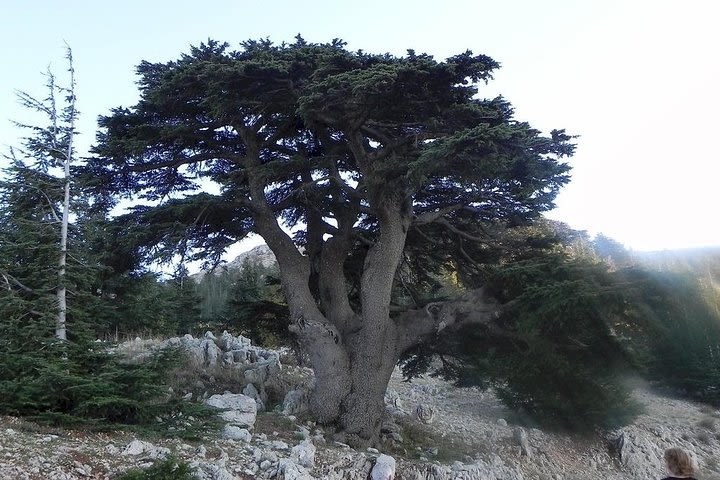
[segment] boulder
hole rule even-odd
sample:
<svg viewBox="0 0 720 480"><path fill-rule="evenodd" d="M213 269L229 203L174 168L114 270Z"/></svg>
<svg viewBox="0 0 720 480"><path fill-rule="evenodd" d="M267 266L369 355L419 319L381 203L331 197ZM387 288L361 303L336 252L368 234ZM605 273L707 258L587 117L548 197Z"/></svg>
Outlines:
<svg viewBox="0 0 720 480"><path fill-rule="evenodd" d="M278 469L278 473L281 474L281 479L286 480L311 480L312 478L304 467L296 464L290 459L283 459L279 461Z"/></svg>
<svg viewBox="0 0 720 480"><path fill-rule="evenodd" d="M307 412L309 408L307 392L302 389L297 389L289 391L285 396L283 403L283 414L288 415L295 415Z"/></svg>
<svg viewBox="0 0 720 480"><path fill-rule="evenodd" d="M265 411L265 405L262 399L261 395L252 383L248 383L241 393L247 396L254 399L257 407L257 411Z"/></svg>
<svg viewBox="0 0 720 480"><path fill-rule="evenodd" d="M214 339L207 338L201 342L200 346L203 353L203 363L211 367L217 365L218 359L221 355L221 349L216 345Z"/></svg>
<svg viewBox="0 0 720 480"><path fill-rule="evenodd" d="M382 454L376 460L375 464L372 469L370 475L371 480L394 480L395 476L396 462L394 458L388 455Z"/></svg>
<svg viewBox="0 0 720 480"><path fill-rule="evenodd" d="M306 439L301 443L292 448L290 457L295 463L308 468L313 468L316 450L316 448L309 439Z"/></svg>
<svg viewBox="0 0 720 480"><path fill-rule="evenodd" d="M234 364L234 356L233 352L224 352L223 355L223 364L226 365L230 366Z"/></svg>
<svg viewBox="0 0 720 480"><path fill-rule="evenodd" d="M623 431L615 432L610 441L610 446L623 468L634 478L651 478L657 472L664 471L665 466L664 457L664 445L659 444L655 438L650 438L642 432L637 430L632 427L629 427Z"/></svg>
<svg viewBox="0 0 720 480"><path fill-rule="evenodd" d="M386 393L384 398L386 406L391 407L394 409L402 411L402 403L399 395L397 391L389 389Z"/></svg>
<svg viewBox="0 0 720 480"><path fill-rule="evenodd" d="M234 410L227 410L229 411L224 411L219 414L220 418L225 421L228 425L232 425L241 427L252 428L256 420L256 413L252 412L242 412Z"/></svg>
<svg viewBox="0 0 720 480"><path fill-rule="evenodd" d="M135 439L126 446L120 454L124 456L136 456L143 455L152 459L156 459L163 458L170 454L170 450L168 448L158 447L148 442Z"/></svg>
<svg viewBox="0 0 720 480"><path fill-rule="evenodd" d="M244 428L241 428L235 425L226 425L222 432L222 437L233 440L237 440L245 442L251 442L252 436L248 430Z"/></svg>
<svg viewBox="0 0 720 480"><path fill-rule="evenodd" d="M257 404L253 398L240 394L225 393L221 395L217 394L212 396L203 402L208 406L223 410L225 410L218 415L230 425L252 428L255 422L257 413Z"/></svg>
<svg viewBox="0 0 720 480"><path fill-rule="evenodd" d="M256 412L256 405L254 399L242 394L234 394L227 392L223 394L216 394L206 399L204 403L209 406L219 409L230 410L235 410L243 412Z"/></svg>
<svg viewBox="0 0 720 480"><path fill-rule="evenodd" d="M282 368L278 356L270 356L265 358L258 356L259 360L252 364L251 368L247 369L244 374L247 382L257 385L262 385L266 383L270 377L277 375ZM252 352L251 350L250 359L252 362Z"/></svg>
<svg viewBox="0 0 720 480"><path fill-rule="evenodd" d="M218 344L221 349L226 352L231 350L236 341L235 337L234 337L226 331L223 331L218 341Z"/></svg>
<svg viewBox="0 0 720 480"><path fill-rule="evenodd" d="M513 434L513 438L516 444L520 446L522 455L528 457L532 457L532 450L529 444L528 436L526 432L523 428L519 427L514 430Z"/></svg>

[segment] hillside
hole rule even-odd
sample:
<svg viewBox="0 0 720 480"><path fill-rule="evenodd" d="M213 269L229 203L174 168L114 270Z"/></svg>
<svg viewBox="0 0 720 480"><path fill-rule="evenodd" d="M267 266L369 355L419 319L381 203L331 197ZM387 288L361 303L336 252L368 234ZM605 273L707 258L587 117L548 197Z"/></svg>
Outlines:
<svg viewBox="0 0 720 480"><path fill-rule="evenodd" d="M209 334L202 338L183 337L162 342L186 345L198 358L191 372L194 384L175 387L194 401L210 402L223 397L247 399L253 407L252 412L227 417L248 425L246 429L226 427L192 441L127 432L97 433L46 427L12 417L0 417L0 478L70 480L91 478L112 479L131 468L146 467L171 454L194 467L200 480L264 479L295 480L326 479L365 480L383 452L396 461L396 479L430 480L601 480L642 480L664 477L662 454L666 447L680 446L694 453L701 471L697 478L708 480L720 479L720 432L720 411L696 403L665 397L638 386L633 395L646 409L634 422L621 430L583 436L562 434L514 425L512 413L505 409L492 390L459 389L444 381L426 376L406 383L396 369L386 393L387 418L383 428L387 439L380 450L355 451L339 441L331 430L319 427L305 417L298 393L307 387L313 372L292 364L292 357L281 351L266 350L250 344L247 338L224 335L217 338ZM138 359L161 344L157 341L133 341L120 346L122 353ZM252 395L267 411L256 412L252 397L227 393L221 379L228 371L245 371L232 391ZM224 350L254 353L255 361L239 363L220 361ZM284 401L273 403L273 395L284 394ZM373 480L392 477L372 475Z"/></svg>

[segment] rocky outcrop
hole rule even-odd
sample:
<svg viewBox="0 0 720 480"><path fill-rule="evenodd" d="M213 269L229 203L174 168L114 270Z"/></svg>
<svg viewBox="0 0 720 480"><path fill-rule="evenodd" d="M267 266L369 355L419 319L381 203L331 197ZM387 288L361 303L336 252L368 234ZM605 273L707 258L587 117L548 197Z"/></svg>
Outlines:
<svg viewBox="0 0 720 480"><path fill-rule="evenodd" d="M312 479L339 480L397 479L430 480L641 480L664 477L663 450L674 445L695 453L700 470L697 479L720 480L720 411L681 400L667 398L639 389L634 396L647 410L633 424L606 435L577 437L513 425L513 417L492 392L474 388L458 389L437 378L418 378L406 383L398 371L393 374L385 399L387 415L381 422L382 446L360 452L331 440L332 428L320 427L301 414L307 410L307 393L312 384L310 370L280 365L280 353L253 346L249 339L224 333L218 336L207 334L201 338L181 337L164 342L135 340L124 351L135 351L141 359L144 349L170 343L187 348L200 371L207 378L229 370L240 381L236 389L221 394L227 385L213 392L211 380L191 394L188 401L201 401L216 409L226 422L221 431L198 444L189 445L178 439L153 438L152 443L139 439L130 442L123 434L50 434L8 424L9 417L0 417L0 478L71 480L90 478L112 478L131 467L146 467L169 454L191 464L200 480L225 480L243 478L308 480ZM281 377L283 388L272 392L273 400L284 399L283 403L257 421L257 414L267 402L266 390ZM220 353L212 354L211 342ZM264 384L247 383L248 378ZM219 360L211 366L212 356Z"/></svg>

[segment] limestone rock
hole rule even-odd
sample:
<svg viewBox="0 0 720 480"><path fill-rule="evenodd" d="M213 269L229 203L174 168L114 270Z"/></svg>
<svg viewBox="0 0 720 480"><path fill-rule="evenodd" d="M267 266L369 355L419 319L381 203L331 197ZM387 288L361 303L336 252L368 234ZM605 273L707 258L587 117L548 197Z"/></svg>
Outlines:
<svg viewBox="0 0 720 480"><path fill-rule="evenodd" d="M309 439L305 439L302 443L292 448L290 457L295 463L308 468L313 468L315 458L316 448Z"/></svg>
<svg viewBox="0 0 720 480"><path fill-rule="evenodd" d="M395 476L396 462L394 458L388 455L382 454L377 459L370 473L371 480L394 480Z"/></svg>
<svg viewBox="0 0 720 480"><path fill-rule="evenodd" d="M248 383L242 391L243 395L254 399L257 407L257 411L265 411L265 405L262 399L261 395L252 383Z"/></svg>
<svg viewBox="0 0 720 480"><path fill-rule="evenodd" d="M304 467L296 464L290 459L281 459L278 466L278 472L283 476L279 477L285 480L311 480L312 478Z"/></svg>
<svg viewBox="0 0 720 480"><path fill-rule="evenodd" d="M155 459L163 458L170 454L170 450L166 448L156 446L151 443L135 439L126 446L120 454L124 456L136 456L143 455L150 458Z"/></svg>
<svg viewBox="0 0 720 480"><path fill-rule="evenodd" d="M532 457L533 453L529 443L527 432L522 428L519 427L514 430L513 434L513 438L516 444L520 446L521 450L523 456Z"/></svg>
<svg viewBox="0 0 720 480"><path fill-rule="evenodd" d="M229 424L241 427L252 427L255 423L257 412L257 405L254 399L241 394L224 393L223 395L215 394L203 402L210 407L225 410L218 415Z"/></svg>
<svg viewBox="0 0 720 480"><path fill-rule="evenodd" d="M230 410L228 411L223 411L218 415L229 425L251 428L253 427L256 420L256 414L252 412L242 412L235 410Z"/></svg>
<svg viewBox="0 0 720 480"><path fill-rule="evenodd" d="M307 394L306 390L300 389L290 390L284 397L282 413L286 415L295 415L307 412L309 408Z"/></svg>
<svg viewBox="0 0 720 480"><path fill-rule="evenodd" d="M203 353L203 358L204 364L212 367L218 364L218 359L221 355L221 351L213 339L207 338L202 341L200 346Z"/></svg>
<svg viewBox="0 0 720 480"><path fill-rule="evenodd" d="M395 409L402 411L402 402L399 395L397 391L390 389L388 389L386 393L384 398L386 405Z"/></svg>
<svg viewBox="0 0 720 480"><path fill-rule="evenodd" d="M213 395L203 402L209 406L219 409L234 410L244 412L256 412L256 404L254 399L242 394L234 394L227 392L226 393Z"/></svg>
<svg viewBox="0 0 720 480"><path fill-rule="evenodd" d="M241 428L235 425L226 425L222 432L223 439L224 438L246 442L251 442L252 436L248 430L244 428Z"/></svg>

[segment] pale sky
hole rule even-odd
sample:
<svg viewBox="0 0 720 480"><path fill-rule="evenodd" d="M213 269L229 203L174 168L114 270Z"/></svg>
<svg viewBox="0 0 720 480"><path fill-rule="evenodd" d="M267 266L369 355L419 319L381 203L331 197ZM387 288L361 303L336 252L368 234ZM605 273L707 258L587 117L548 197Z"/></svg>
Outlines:
<svg viewBox="0 0 720 480"><path fill-rule="evenodd" d="M79 0L0 0L0 42L4 67L0 80L0 148L18 144L19 133L8 120L28 118L15 101L14 89L25 90L40 97L44 94L42 72L50 64L59 77L64 73L64 40L72 47L75 58L82 150L87 150L94 137L97 116L116 106L132 106L138 98L134 68L142 60L167 62L209 37L237 46L244 39L266 37L278 42L291 40L299 32L309 41L347 40L349 48L402 55L409 48L443 59L468 49L491 56L502 64L493 81L480 91L487 98L502 93L516 107L516 117L546 132L555 127L579 135L577 152L571 161L573 179L560 195L551 217L592 233L601 232L638 251L720 245L719 196L720 159L716 145L720 123L720 4L713 1L614 0L396 1L229 1L202 2L155 0L111 2Z"/></svg>

